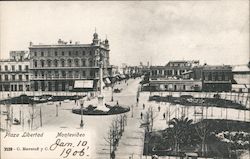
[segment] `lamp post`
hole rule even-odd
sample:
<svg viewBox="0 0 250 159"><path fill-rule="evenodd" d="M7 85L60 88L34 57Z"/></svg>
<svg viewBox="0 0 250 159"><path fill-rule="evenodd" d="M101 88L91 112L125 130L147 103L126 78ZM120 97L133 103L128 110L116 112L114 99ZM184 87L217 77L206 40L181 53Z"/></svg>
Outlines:
<svg viewBox="0 0 250 159"><path fill-rule="evenodd" d="M83 121L83 108L84 102L85 101L81 100L81 115L80 128L83 128L83 124L84 126Z"/></svg>
<svg viewBox="0 0 250 159"><path fill-rule="evenodd" d="M111 93L111 101L112 103L114 99L113 98L113 93L114 89L113 91L114 87L114 83L112 82L111 86L112 90L111 88L112 93L111 91L112 95Z"/></svg>

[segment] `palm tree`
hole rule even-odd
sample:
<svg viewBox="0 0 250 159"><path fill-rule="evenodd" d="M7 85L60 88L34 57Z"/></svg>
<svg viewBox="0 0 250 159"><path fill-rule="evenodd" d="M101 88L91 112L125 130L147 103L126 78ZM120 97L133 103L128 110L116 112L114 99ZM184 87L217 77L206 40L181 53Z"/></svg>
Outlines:
<svg viewBox="0 0 250 159"><path fill-rule="evenodd" d="M180 148L183 144L184 143L186 143L189 138L188 132L189 134L190 127L193 121L192 119L188 119L188 117L182 116L182 117L178 119L179 118L173 118L169 123L170 126L172 126L172 131L173 129L172 134L174 139L175 147L175 151L178 152Z"/></svg>

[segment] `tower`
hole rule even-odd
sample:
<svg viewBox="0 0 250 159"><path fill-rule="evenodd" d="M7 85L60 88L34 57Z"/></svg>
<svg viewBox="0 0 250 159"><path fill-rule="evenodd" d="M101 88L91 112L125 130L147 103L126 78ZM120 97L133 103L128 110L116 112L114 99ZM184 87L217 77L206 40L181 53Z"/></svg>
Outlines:
<svg viewBox="0 0 250 159"><path fill-rule="evenodd" d="M95 28L95 33L93 35L93 45L98 45L99 40L98 37L98 33L97 35L96 30Z"/></svg>

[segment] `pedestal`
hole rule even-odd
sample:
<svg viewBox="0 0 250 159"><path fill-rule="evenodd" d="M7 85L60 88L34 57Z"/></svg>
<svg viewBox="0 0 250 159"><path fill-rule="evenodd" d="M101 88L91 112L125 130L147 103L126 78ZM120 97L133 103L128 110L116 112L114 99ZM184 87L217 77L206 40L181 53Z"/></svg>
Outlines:
<svg viewBox="0 0 250 159"><path fill-rule="evenodd" d="M108 109L104 104L104 99L103 95L99 95L98 98L98 104L97 109L100 110L105 111L109 111L109 107Z"/></svg>

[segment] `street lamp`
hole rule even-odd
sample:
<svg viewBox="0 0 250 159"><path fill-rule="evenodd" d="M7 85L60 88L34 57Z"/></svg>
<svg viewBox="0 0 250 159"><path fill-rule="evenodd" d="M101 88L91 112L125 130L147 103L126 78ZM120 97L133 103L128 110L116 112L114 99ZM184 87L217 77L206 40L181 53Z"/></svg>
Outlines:
<svg viewBox="0 0 250 159"><path fill-rule="evenodd" d="M83 110L84 100L81 100L81 105L80 103L81 107L81 115L80 128L83 128L83 124L84 126L83 121Z"/></svg>
<svg viewBox="0 0 250 159"><path fill-rule="evenodd" d="M113 93L114 89L113 91L114 87L114 83L112 81L111 88L112 88L111 93L112 93L111 96L111 101L112 103L114 99L113 98Z"/></svg>

